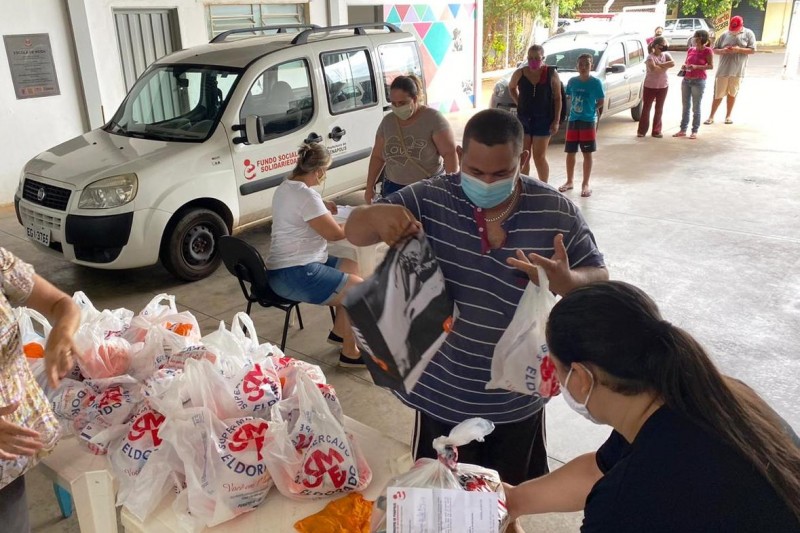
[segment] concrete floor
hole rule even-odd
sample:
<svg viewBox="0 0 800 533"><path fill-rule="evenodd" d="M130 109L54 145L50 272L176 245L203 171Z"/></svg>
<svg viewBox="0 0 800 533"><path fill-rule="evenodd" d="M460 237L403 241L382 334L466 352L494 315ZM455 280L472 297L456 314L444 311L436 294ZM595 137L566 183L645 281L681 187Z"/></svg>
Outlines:
<svg viewBox="0 0 800 533"><path fill-rule="evenodd" d="M636 138L636 127L627 112L602 120L593 181L594 196L586 200L570 194L585 214L607 261L612 277L632 282L650 293L661 306L664 317L699 337L723 370L744 380L761 393L796 429L800 429L800 351L800 168L796 128L800 115L795 104L800 82L782 81L772 75L746 80L734 114L735 125L701 126L699 140L673 139L680 117L679 79L673 79L665 113L664 139ZM124 306L136 311L161 291L177 295L178 306L194 312L206 333L244 307L236 280L223 269L202 282L181 285L159 267L119 272L99 271L68 264L26 241L11 209L0 210L0 244L34 264L38 272L68 292L84 290L99 308ZM366 371L344 371L335 367L337 351L325 343L330 320L325 308L304 306L305 331L291 330L287 353L320 364L339 393L346 413L404 442L409 441L413 414L385 391L373 386ZM548 407L548 449L555 465L597 447L609 433L609 428L592 425L570 411L559 396ZM75 517L61 521L49 483L36 471L27 476L34 531L51 533L79 531ZM565 532L579 529L581 513L538 517L527 522L529 531ZM253 316L261 338L279 343L283 315L279 311L256 309ZM549 152L552 184L564 181L563 145L552 145ZM270 240L267 227L247 231L243 237L266 252ZM452 116L458 139L468 115ZM710 103L710 86L703 103L705 119ZM359 195L350 195L339 203L357 203Z"/></svg>

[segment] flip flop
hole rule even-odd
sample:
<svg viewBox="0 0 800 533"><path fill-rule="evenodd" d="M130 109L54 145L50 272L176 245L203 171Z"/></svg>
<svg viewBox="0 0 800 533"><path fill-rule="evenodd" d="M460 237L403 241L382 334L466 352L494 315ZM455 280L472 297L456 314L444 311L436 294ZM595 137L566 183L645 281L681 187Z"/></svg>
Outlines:
<svg viewBox="0 0 800 533"><path fill-rule="evenodd" d="M677 132L678 133L673 134L673 137L685 137L687 136L685 132L681 131Z"/></svg>
<svg viewBox="0 0 800 533"><path fill-rule="evenodd" d="M581 197L589 198L592 194L592 190L590 189L586 190L583 190L581 193Z"/></svg>
<svg viewBox="0 0 800 533"><path fill-rule="evenodd" d="M705 123L703 124L710 125L714 123L714 120L710 118L703 122Z"/></svg>
<svg viewBox="0 0 800 533"><path fill-rule="evenodd" d="M558 188L559 192L565 192L574 188L573 185L563 185Z"/></svg>
<svg viewBox="0 0 800 533"><path fill-rule="evenodd" d="M697 135L696 133L692 133L689 137L689 139L693 139L691 140L697 139Z"/></svg>
<svg viewBox="0 0 800 533"><path fill-rule="evenodd" d="M732 119L728 118L725 119L725 124L733 124L733 123Z"/></svg>
<svg viewBox="0 0 800 533"><path fill-rule="evenodd" d="M645 134L639 133L638 132L637 137L645 137Z"/></svg>

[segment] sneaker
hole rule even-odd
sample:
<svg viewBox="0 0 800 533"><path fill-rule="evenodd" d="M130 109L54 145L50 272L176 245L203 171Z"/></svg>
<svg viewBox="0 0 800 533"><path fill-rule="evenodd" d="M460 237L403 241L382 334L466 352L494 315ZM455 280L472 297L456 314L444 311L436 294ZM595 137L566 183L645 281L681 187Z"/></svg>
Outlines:
<svg viewBox="0 0 800 533"><path fill-rule="evenodd" d="M335 334L331 331L328 336L327 341L330 344L337 346L342 346L343 344L343 338Z"/></svg>
<svg viewBox="0 0 800 533"><path fill-rule="evenodd" d="M362 355L355 359L346 356L340 351L339 357L339 361L338 366L344 368L362 369L367 368Z"/></svg>

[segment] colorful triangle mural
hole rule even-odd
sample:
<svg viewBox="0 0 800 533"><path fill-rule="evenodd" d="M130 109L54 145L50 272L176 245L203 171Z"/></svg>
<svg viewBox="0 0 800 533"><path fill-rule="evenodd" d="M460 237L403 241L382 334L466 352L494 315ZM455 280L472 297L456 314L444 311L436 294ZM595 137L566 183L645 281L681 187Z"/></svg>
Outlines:
<svg viewBox="0 0 800 533"><path fill-rule="evenodd" d="M459 110L459 106L456 100L453 100L449 110L449 112L456 112Z"/></svg>
<svg viewBox="0 0 800 533"><path fill-rule="evenodd" d="M416 11L418 18L419 21L427 21L424 17L425 13L428 8L428 4L416 4L414 5L413 6L415 11Z"/></svg>
<svg viewBox="0 0 800 533"><path fill-rule="evenodd" d="M414 9L409 9L406 14L404 18L404 22L407 23L412 23L421 22L421 21L416 10Z"/></svg>
<svg viewBox="0 0 800 533"><path fill-rule="evenodd" d="M425 21L426 22L433 22L437 21L437 20L430 6L426 6L426 9L423 16L421 20Z"/></svg>
<svg viewBox="0 0 800 533"><path fill-rule="evenodd" d="M432 58L437 66L441 64L451 44L452 36L444 23L438 22L433 24L423 41L424 44L430 53Z"/></svg>
<svg viewBox="0 0 800 533"><path fill-rule="evenodd" d="M451 10L446 6L441 12L439 16L438 20L443 22L452 20L453 16Z"/></svg>
<svg viewBox="0 0 800 533"><path fill-rule="evenodd" d="M425 38L432 25L431 23L423 22L418 23L414 23L413 26L416 30L421 40Z"/></svg>
<svg viewBox="0 0 800 533"><path fill-rule="evenodd" d="M406 16L411 6L407 4L397 4L399 5L395 5L395 9L396 9L401 21L406 21Z"/></svg>
<svg viewBox="0 0 800 533"><path fill-rule="evenodd" d="M396 24L401 24L402 20L394 6L389 11L388 15L385 15L385 21L389 23Z"/></svg>
<svg viewBox="0 0 800 533"><path fill-rule="evenodd" d="M453 18L457 18L458 16L459 11L461 7L461 4L448 4L449 9L452 14Z"/></svg>
<svg viewBox="0 0 800 533"><path fill-rule="evenodd" d="M437 69L436 63L435 63L427 49L424 45L420 49L420 53L423 70L423 74L425 78L427 87L429 87L433 84Z"/></svg>

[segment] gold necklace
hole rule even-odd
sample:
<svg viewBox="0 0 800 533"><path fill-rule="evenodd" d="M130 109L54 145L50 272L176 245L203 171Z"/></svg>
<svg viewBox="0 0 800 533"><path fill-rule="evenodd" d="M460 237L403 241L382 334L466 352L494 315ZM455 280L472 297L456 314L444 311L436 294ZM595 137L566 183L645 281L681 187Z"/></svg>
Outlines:
<svg viewBox="0 0 800 533"><path fill-rule="evenodd" d="M515 204L518 194L518 189L516 185L510 201L508 205L501 214L495 217L491 218L485 218L486 223L493 223L503 219L504 217L508 215Z"/></svg>

